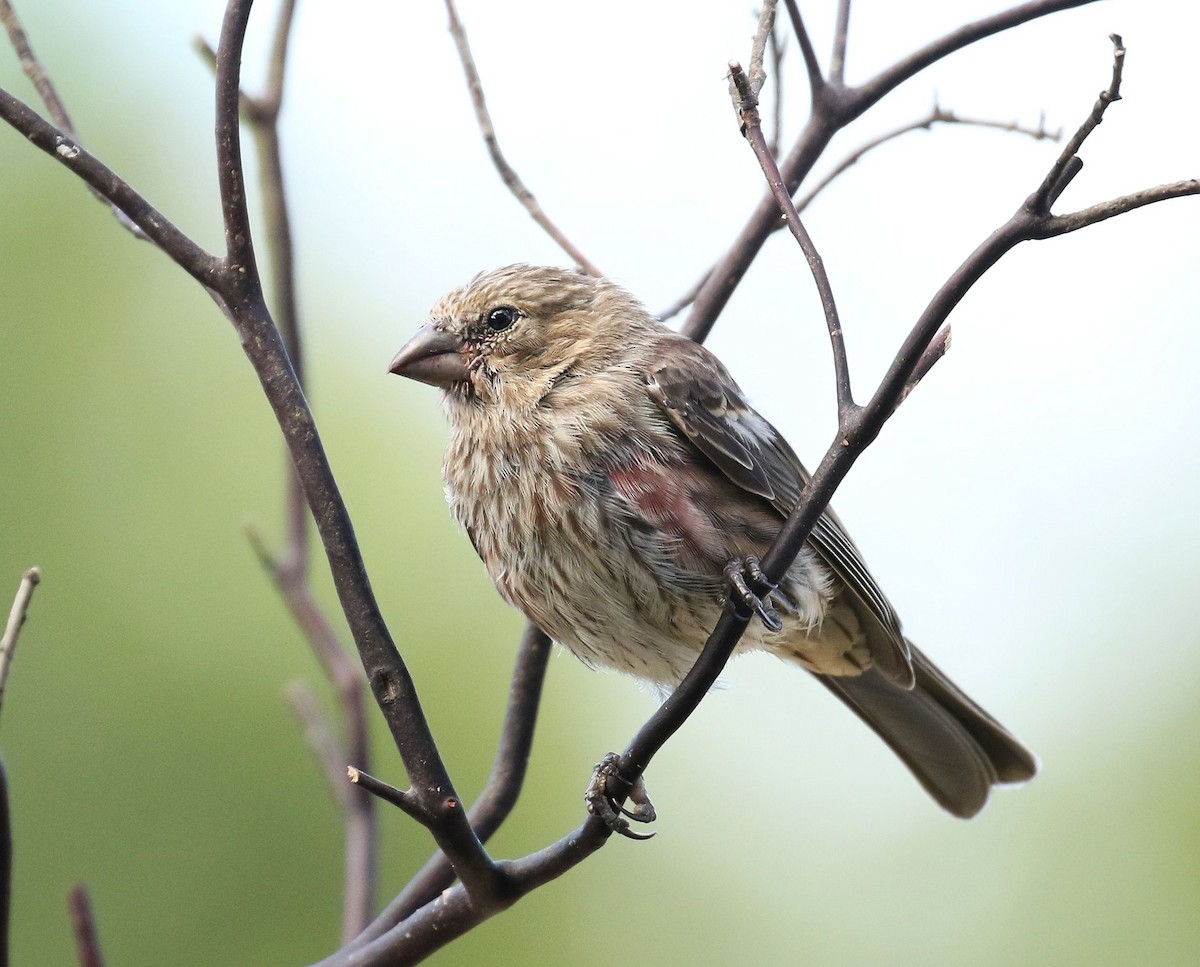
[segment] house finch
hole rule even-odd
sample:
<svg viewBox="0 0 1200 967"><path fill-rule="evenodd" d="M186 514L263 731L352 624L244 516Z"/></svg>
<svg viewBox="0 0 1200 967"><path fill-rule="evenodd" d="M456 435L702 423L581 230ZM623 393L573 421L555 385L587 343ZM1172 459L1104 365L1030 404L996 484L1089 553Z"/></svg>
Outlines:
<svg viewBox="0 0 1200 967"><path fill-rule="evenodd" d="M616 283L568 270L515 265L480 275L437 302L426 325L396 354L390 372L441 387L451 428L444 470L450 509L469 535L502 597L588 665L617 669L669 691L689 672L730 594L758 610L736 651L767 651L810 672L879 734L943 808L965 818L979 812L994 784L1027 780L1036 773L1036 759L1016 738L964 694L902 635L898 619L833 512L826 512L776 590L755 569L756 556L766 552L809 477L787 442L749 404L720 361L701 345L664 327Z"/></svg>

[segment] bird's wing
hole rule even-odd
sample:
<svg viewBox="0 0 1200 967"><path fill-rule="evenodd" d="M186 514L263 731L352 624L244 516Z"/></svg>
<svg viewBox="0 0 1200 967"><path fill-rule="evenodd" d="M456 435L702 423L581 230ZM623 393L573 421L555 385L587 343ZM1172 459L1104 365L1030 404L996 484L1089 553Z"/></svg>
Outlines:
<svg viewBox="0 0 1200 967"><path fill-rule="evenodd" d="M739 388L715 356L696 343L681 337L670 342L671 362L655 366L645 375L649 394L678 429L735 484L768 500L784 519L791 513L810 477L793 450L779 432L747 403ZM895 613L835 515L828 509L815 525L808 541L861 607L857 609L872 627L868 635L877 668L889 679L907 688L914 682L909 649Z"/></svg>

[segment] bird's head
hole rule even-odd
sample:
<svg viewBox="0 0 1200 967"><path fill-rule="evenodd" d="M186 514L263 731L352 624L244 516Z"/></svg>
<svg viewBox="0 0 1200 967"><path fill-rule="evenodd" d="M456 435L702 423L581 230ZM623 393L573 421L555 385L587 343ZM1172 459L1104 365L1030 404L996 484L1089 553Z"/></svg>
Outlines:
<svg viewBox="0 0 1200 967"><path fill-rule="evenodd" d="M640 328L656 325L638 301L614 283L567 269L512 265L482 274L440 299L431 312L429 322L407 342L390 364L390 372L443 388L451 400L484 404L498 402L522 408L535 406L564 377L598 372L615 364Z"/></svg>

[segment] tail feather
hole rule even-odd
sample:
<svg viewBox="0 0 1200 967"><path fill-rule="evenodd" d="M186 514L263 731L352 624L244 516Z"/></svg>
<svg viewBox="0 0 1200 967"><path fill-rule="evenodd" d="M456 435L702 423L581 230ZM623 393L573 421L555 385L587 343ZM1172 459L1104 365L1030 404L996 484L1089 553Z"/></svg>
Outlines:
<svg viewBox="0 0 1200 967"><path fill-rule="evenodd" d="M993 785L1026 781L1037 773L1037 758L1006 729L966 695L911 643L915 685L906 690L872 669L856 677L815 676L857 714L888 744L935 800L952 814L967 819L982 810Z"/></svg>

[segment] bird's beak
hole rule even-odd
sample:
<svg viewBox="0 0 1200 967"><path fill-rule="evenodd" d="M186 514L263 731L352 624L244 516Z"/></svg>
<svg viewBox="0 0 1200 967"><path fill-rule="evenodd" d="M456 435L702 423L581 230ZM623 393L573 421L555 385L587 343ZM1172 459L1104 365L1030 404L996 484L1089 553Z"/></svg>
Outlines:
<svg viewBox="0 0 1200 967"><path fill-rule="evenodd" d="M448 388L466 379L468 372L467 361L463 354L463 343L459 337L428 324L422 328L404 345L391 362L388 372L443 388Z"/></svg>

